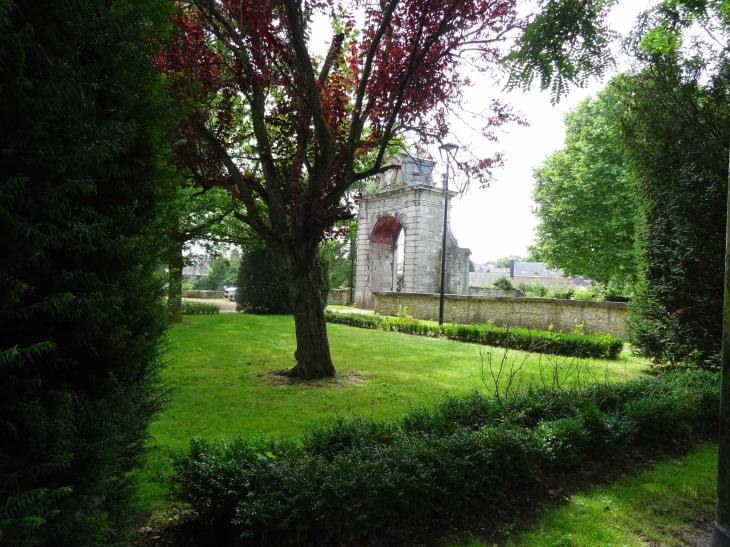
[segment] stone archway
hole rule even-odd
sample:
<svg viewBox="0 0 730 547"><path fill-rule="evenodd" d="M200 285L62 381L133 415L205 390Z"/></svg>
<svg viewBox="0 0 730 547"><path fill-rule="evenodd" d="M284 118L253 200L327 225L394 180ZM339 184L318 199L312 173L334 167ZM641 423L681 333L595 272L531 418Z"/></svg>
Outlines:
<svg viewBox="0 0 730 547"><path fill-rule="evenodd" d="M444 190L435 186L431 176L434 162L400 153L390 160L397 168L380 175L370 190L364 195L359 207L359 226L357 240L357 263L355 305L362 308L374 308L373 293L384 292L433 293L438 291L440 280ZM445 287L448 294L468 294L468 268L470 251L459 247L456 240L447 226ZM398 237L406 234L401 249L403 262L402 283L398 284Z"/></svg>
<svg viewBox="0 0 730 547"><path fill-rule="evenodd" d="M393 216L385 216L378 220L372 231L370 238L370 270L369 275L371 292L391 292L397 290L397 258L398 240L403 228L402 224Z"/></svg>

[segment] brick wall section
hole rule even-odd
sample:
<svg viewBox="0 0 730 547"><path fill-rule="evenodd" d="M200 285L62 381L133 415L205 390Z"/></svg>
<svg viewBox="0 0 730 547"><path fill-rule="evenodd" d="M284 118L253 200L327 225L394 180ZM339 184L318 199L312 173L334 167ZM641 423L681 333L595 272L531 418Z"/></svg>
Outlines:
<svg viewBox="0 0 730 547"><path fill-rule="evenodd" d="M625 337L625 326L628 307L626 303L579 301L541 298L501 297L487 297L452 295L447 295L444 304L444 320L451 323L476 324L490 322L499 326L547 330L551 325L556 331L571 332L581 323L585 324L585 333L603 332ZM396 315L400 312L418 319L438 320L439 294L390 293L374 293L374 312L384 315Z"/></svg>

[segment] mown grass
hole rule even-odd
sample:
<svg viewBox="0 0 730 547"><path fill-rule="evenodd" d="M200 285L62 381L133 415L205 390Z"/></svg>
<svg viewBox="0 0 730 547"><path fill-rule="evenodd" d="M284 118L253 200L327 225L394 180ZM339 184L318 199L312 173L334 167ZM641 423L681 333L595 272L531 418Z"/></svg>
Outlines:
<svg viewBox="0 0 730 547"><path fill-rule="evenodd" d="M669 460L640 471L626 474L610 485L595 487L571 496L564 505L548 509L537 521L530 523L517 523L506 543L511 546L554 547L635 546L657 545L672 546L709 544L716 499L716 477L717 447L713 444L703 444L683 457ZM445 543L449 547L486 547L493 543L475 539L470 541Z"/></svg>
<svg viewBox="0 0 730 547"><path fill-rule="evenodd" d="M141 495L143 505L153 510L164 508L163 489L154 482L170 471L166 451L186 447L191 436L214 440L242 434L258 434L276 437L296 437L308 426L336 415L371 417L380 420L392 419L415 407L432 405L446 393L464 393L473 389L490 390L490 375L483 365L479 352L490 351L495 365L499 362L505 350L452 341L328 324L333 360L344 382L317 386L297 385L271 385L267 372L292 367L295 342L293 321L290 316L270 316L239 314L223 314L212 316L189 316L170 330L169 363L162 376L171 389L171 400L166 409L150 427L153 450L148 458ZM584 360L581 377L584 381L590 376L617 381L645 374L648 369L648 363L625 352L619 361ZM524 381L539 381L539 368L547 364L545 358L511 350L507 355L509 361L524 362ZM575 360L559 358L564 367L575 366Z"/></svg>

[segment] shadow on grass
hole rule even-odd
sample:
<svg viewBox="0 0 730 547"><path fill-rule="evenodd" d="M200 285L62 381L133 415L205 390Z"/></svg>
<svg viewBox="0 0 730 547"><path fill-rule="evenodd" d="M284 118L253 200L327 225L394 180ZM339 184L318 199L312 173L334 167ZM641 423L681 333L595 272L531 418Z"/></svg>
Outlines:
<svg viewBox="0 0 730 547"><path fill-rule="evenodd" d="M530 519L523 518L505 527L500 537L487 539L473 538L445 540L442 545L450 547L484 547L494 545L559 547L564 546L578 547L618 545L636 546L709 545L716 498L716 445L708 443L699 446L684 456L670 459L639 471L625 474L609 485L593 487L567 497L564 503L556 507L544 506L539 514Z"/></svg>

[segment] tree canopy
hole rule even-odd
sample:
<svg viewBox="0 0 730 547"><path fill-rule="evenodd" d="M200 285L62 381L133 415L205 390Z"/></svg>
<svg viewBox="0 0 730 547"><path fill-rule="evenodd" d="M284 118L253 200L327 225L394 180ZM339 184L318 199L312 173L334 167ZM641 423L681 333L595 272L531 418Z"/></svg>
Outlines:
<svg viewBox="0 0 730 547"><path fill-rule="evenodd" d="M636 349L659 362L707 364L718 363L722 317L722 281L726 210L728 141L726 128L730 125L730 63L728 59L729 15L723 3L667 1L642 17L632 35L630 45L636 63L629 73L616 77L596 99L586 101L567 118L567 145L536 171L535 199L540 223L536 247L541 257L571 273L579 273L600 281L634 280L635 297L631 307L630 334ZM696 22L704 35L689 37L688 28Z"/></svg>
<svg viewBox="0 0 730 547"><path fill-rule="evenodd" d="M629 167L611 110L615 98L604 92L594 99L587 99L566 116L566 140L564 148L553 154L534 172L536 182L532 197L536 204L535 213L541 222L537 228L535 251L545 262L561 268L567 275L580 275L603 283L614 282L624 284L634 279L636 266L635 249L637 217L636 180Z"/></svg>
<svg viewBox="0 0 730 547"><path fill-rule="evenodd" d="M352 217L352 205L344 197L352 185L386 170L386 154L393 141L409 132L430 143L447 135L447 114L458 105L463 87L469 84L466 68L484 70L498 67L506 37L524 32L527 37L519 46L528 52L512 61L523 69L519 80L539 72L547 84L559 76L561 82L572 81L604 63L596 53L604 44L600 23L610 1L543 0L540 11L521 16L516 0L462 2L458 0L389 0L378 3L356 1L336 5L332 2L303 3L297 0L264 0L256 3L204 0L180 3L175 48L162 60L162 67L174 80L174 94L191 112L181 127L183 138L179 151L180 160L205 179L227 188L245 209L237 216L253 228L288 272L297 336L296 365L290 373L306 378L334 375L319 296L322 280L317 260L319 240L337 222ZM314 18L330 16L333 30L327 55L320 59L311 53L311 25ZM462 162L459 167L471 177L485 181L499 157L495 154ZM482 133L492 139L494 128L512 119L508 109L494 100L491 113L480 120ZM547 23L558 17L566 32L554 34ZM542 63L528 73L526 67L535 65L538 56Z"/></svg>
<svg viewBox="0 0 730 547"><path fill-rule="evenodd" d="M642 218L638 236L640 277L638 296L632 307L630 330L634 343L645 354L659 361L676 363L719 364L722 323L723 263L725 240L728 141L726 128L730 126L730 72L726 63L708 82L688 68L698 60L671 56L660 59L634 77L614 82L626 103L623 124L627 152L638 176L641 214Z"/></svg>

